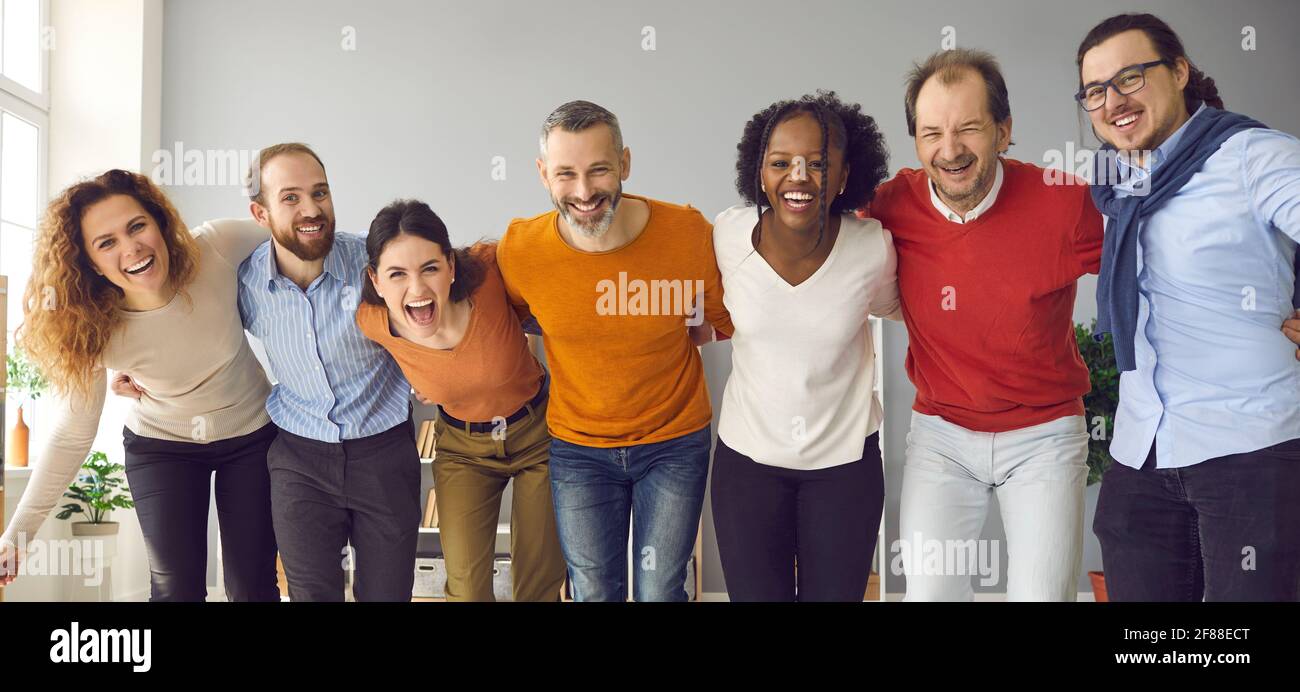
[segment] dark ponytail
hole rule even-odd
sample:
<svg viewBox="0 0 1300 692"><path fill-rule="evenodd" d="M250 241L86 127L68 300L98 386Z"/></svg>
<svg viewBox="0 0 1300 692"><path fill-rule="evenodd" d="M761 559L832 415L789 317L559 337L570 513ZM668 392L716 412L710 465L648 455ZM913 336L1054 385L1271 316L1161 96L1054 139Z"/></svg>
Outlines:
<svg viewBox="0 0 1300 692"><path fill-rule="evenodd" d="M1197 102L1202 102L1214 108L1224 110L1224 104L1214 80L1189 62L1189 80L1184 92L1185 103L1187 104L1189 115L1195 111Z"/></svg>
<svg viewBox="0 0 1300 692"><path fill-rule="evenodd" d="M451 285L449 297L452 302L459 302L469 297L482 283L485 273L485 269L481 261L472 256L468 247L454 249L455 260L454 281Z"/></svg>

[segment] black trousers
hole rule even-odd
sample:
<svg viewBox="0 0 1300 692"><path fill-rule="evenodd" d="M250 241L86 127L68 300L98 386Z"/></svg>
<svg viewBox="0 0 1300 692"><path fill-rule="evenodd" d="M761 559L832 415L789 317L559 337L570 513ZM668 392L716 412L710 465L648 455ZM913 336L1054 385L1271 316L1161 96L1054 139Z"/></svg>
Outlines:
<svg viewBox="0 0 1300 692"><path fill-rule="evenodd" d="M884 503L884 483L878 436L874 433L865 440L862 458L850 463L819 470L794 470L760 464L726 446L719 437L715 450L711 486L712 512L728 595L731 601L862 601L865 596Z"/></svg>
<svg viewBox="0 0 1300 692"><path fill-rule="evenodd" d="M420 492L421 466L415 444L413 423L409 420L377 435L335 443L312 440L282 430L268 453L274 522L291 601L342 601L344 597L344 566L349 543L354 561L353 595L359 601L411 601L418 530L422 519Z"/></svg>
<svg viewBox="0 0 1300 692"><path fill-rule="evenodd" d="M229 601L278 601L280 596L276 576L276 542L271 515L270 484L266 466L268 449L278 430L271 423L244 436L202 444L141 437L124 427L125 471L146 545L151 575L151 601L205 601L206 593L209 499L215 472L215 498L220 529L226 593Z"/></svg>
<svg viewBox="0 0 1300 692"><path fill-rule="evenodd" d="M1103 476L1093 529L1100 541L1108 599L1117 601L1300 601L1300 438L1251 452L1226 456L1179 469L1156 469L1154 444L1141 471L1116 463Z"/></svg>

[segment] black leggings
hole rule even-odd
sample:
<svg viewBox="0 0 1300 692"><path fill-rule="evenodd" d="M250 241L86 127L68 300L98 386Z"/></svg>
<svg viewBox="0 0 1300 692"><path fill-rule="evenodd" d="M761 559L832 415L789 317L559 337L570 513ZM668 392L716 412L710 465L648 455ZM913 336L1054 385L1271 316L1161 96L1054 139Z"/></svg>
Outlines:
<svg viewBox="0 0 1300 692"><path fill-rule="evenodd" d="M209 499L212 475L216 474L215 496L220 527L226 593L229 601L279 601L276 570L277 546L272 526L267 451L278 430L272 423L252 433L234 438L202 444L147 438L123 428L126 474L147 549L151 575L151 601L203 601L206 597Z"/></svg>
<svg viewBox="0 0 1300 692"><path fill-rule="evenodd" d="M861 460L820 470L796 470L760 464L726 446L719 437L715 450L711 490L712 512L727 590L731 601L859 601L864 600L884 502L883 474L877 433L866 438Z"/></svg>

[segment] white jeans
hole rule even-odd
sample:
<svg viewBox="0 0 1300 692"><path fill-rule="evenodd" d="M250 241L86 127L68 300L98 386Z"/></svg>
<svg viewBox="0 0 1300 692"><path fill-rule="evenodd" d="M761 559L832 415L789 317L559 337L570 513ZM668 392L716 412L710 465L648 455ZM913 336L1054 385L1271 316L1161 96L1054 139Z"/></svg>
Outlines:
<svg viewBox="0 0 1300 692"><path fill-rule="evenodd" d="M1083 416L1069 416L1035 426L999 433L974 432L938 417L912 412L900 502L900 550L907 581L906 601L973 601L972 574L984 576L990 584L998 575L970 569L959 556L972 557L986 518L990 496L996 491L1008 544L1007 599L1013 601L1075 601L1081 560L1089 436ZM996 546L980 545L977 550L990 553L995 572L998 559Z"/></svg>

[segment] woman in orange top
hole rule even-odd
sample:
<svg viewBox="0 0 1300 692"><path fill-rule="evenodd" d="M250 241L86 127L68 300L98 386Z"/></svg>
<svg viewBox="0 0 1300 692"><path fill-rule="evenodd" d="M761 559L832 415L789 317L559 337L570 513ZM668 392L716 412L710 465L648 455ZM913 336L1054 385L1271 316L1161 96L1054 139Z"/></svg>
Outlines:
<svg viewBox="0 0 1300 692"><path fill-rule="evenodd" d="M510 479L514 480L510 536L515 601L557 601L565 572L552 505L548 463L550 438L546 423L547 374L530 350L516 311L510 306L496 262L494 244L480 243L465 249L453 249L445 225L425 202L399 199L380 211L371 225L368 237L368 278L356 318L362 332L390 352L422 400L439 403L433 471L438 508L440 537L448 575L447 600L492 601L493 562L501 495Z"/></svg>

